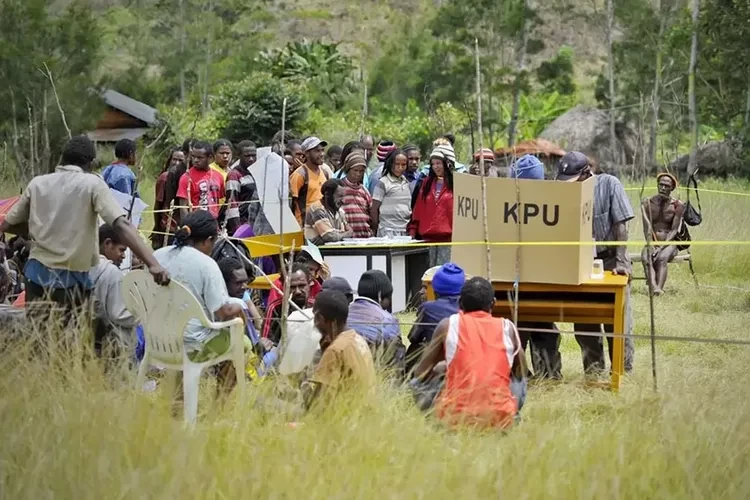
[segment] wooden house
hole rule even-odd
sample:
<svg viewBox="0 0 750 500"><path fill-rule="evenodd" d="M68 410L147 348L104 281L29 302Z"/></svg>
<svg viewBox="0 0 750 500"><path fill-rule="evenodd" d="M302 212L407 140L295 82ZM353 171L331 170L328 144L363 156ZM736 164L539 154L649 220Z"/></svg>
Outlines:
<svg viewBox="0 0 750 500"><path fill-rule="evenodd" d="M96 125L96 129L86 134L96 143L114 143L122 139L136 140L145 134L156 122L157 110L145 104L113 90L107 90L102 95L105 105L105 110Z"/></svg>

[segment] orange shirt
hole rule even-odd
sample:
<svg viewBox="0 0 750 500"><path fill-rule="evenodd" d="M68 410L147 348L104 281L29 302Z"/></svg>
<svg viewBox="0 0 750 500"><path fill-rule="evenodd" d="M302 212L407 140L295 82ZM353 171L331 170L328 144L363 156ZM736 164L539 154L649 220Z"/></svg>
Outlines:
<svg viewBox="0 0 750 500"><path fill-rule="evenodd" d="M303 166L296 169L290 178L290 191L292 198L299 198L300 194L305 184L305 178L302 173L302 169L306 169L307 185L307 193L305 203L305 207L309 206L313 203L318 201L322 198L321 187L326 182L327 178L322 168L319 168L317 172L312 171L308 166ZM296 202L294 205L294 212L301 228L304 223L303 214L299 211L299 206Z"/></svg>
<svg viewBox="0 0 750 500"><path fill-rule="evenodd" d="M447 368L445 386L436 404L437 415L451 425L461 423L486 427L499 427L503 428L511 426L518 409L517 402L510 389L511 372L514 350L512 326L505 319L492 317L490 313L482 311L467 313L460 312L450 316L448 334L445 341Z"/></svg>

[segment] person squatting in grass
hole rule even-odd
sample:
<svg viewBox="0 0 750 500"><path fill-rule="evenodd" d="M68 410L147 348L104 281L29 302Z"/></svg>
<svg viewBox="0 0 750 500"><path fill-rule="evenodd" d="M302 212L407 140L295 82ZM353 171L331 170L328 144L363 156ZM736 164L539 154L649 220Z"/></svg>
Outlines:
<svg viewBox="0 0 750 500"><path fill-rule="evenodd" d="M672 198L671 194L678 185L677 180L674 176L668 173L662 173L657 176L657 194L643 201L642 206L643 225L647 232L651 232L651 238L656 241L669 242L675 242L682 225L685 206L681 201ZM662 295L667 278L668 265L680 251L677 244L651 246L652 256L648 257L648 248L643 249L642 256L647 278L651 281L654 295Z"/></svg>
<svg viewBox="0 0 750 500"><path fill-rule="evenodd" d="M338 396L355 397L367 397L374 389L376 382L376 375L372 355L366 341L353 330L347 328L347 321L349 313L349 303L344 293L337 290L323 290L318 296L313 307L314 321L315 326L322 335L320 342L322 356L314 371L310 381L303 383L302 390L305 407L309 409L318 403L328 407Z"/></svg>
<svg viewBox="0 0 750 500"><path fill-rule="evenodd" d="M460 297L460 311L441 321L436 329L432 340L415 371L416 381L422 382L445 373L445 381L435 400L436 416L448 425L463 425L506 428L512 425L525 400L526 386L524 354L513 325L508 319L492 317L491 311L495 301L494 289L489 281L480 277L474 277L463 285Z"/></svg>
<svg viewBox="0 0 750 500"><path fill-rule="evenodd" d="M27 315L46 322L51 311L49 301L62 310L64 323L68 323L84 310L93 288L88 271L99 262L98 241L98 216L113 228L119 239L145 264L157 283L165 284L169 282L168 274L128 220L124 211L115 200L103 179L91 173L96 157L96 147L87 136L77 136L70 139L63 149L61 165L52 173L38 176L31 180L22 196L0 225L0 232L28 232L33 242L28 262L24 268Z"/></svg>

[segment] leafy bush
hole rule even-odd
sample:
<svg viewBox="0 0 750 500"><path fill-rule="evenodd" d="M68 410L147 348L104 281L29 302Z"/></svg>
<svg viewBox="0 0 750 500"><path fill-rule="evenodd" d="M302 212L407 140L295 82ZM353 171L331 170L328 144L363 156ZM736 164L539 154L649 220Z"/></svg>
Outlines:
<svg viewBox="0 0 750 500"><path fill-rule="evenodd" d="M339 51L338 44L333 44L316 41L312 42L305 40L301 42L291 42L279 49L270 49L263 52L257 57L255 62L262 70L270 72L274 77L287 80L307 87L316 105L338 108L352 95L356 88L353 79L354 65L351 59Z"/></svg>
<svg viewBox="0 0 750 500"><path fill-rule="evenodd" d="M212 102L212 106L221 135L235 142L246 139L252 140L262 144L268 144L275 133L281 129L283 100L287 98L286 117L286 130L296 129L299 123L304 119L311 104L304 87L291 81L277 78L268 73L254 73L243 80L235 82L229 82L220 87Z"/></svg>

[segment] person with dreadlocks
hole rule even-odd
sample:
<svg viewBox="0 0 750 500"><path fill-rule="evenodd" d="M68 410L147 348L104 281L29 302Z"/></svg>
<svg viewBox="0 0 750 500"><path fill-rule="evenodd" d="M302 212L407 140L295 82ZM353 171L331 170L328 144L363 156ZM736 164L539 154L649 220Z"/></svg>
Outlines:
<svg viewBox="0 0 750 500"><path fill-rule="evenodd" d="M405 174L407 167L407 157L401 150L397 149L389 154L384 163L382 176L377 183L372 196L372 206L370 212L370 217L372 229L378 237L399 236L407 236L407 228L411 215L411 192L410 183Z"/></svg>
<svg viewBox="0 0 750 500"><path fill-rule="evenodd" d="M174 180L170 181L170 177L179 179L185 170L185 155L180 148L174 147L170 152L155 185L154 212L154 227L150 237L154 250L163 247L165 241L171 245L173 238L173 234L179 222L175 219L176 211L169 211L170 206L176 195L176 187Z"/></svg>
<svg viewBox="0 0 750 500"><path fill-rule="evenodd" d="M455 166L455 153L450 144L443 144L437 146L430 155L431 166L428 176L418 182L412 195L412 212L410 221L407 227L407 231L412 238L419 239L432 243L446 243L451 241L453 229L453 173ZM450 261L451 246L442 245L429 247L429 258L431 267L438 266Z"/></svg>
<svg viewBox="0 0 750 500"><path fill-rule="evenodd" d="M154 254L157 260L171 275L174 279L187 288L198 301L209 319L216 321L226 321L236 318L246 318L243 309L236 301L231 300L220 268L211 256L218 233L218 222L207 210L197 210L184 216L174 238L174 245L159 249ZM232 343L229 329L213 330L203 327L197 319L190 319L183 334L186 356L195 363L202 363L227 353ZM228 392L233 388L236 380L231 362L221 363L219 370L219 386Z"/></svg>
<svg viewBox="0 0 750 500"><path fill-rule="evenodd" d="M330 242L340 241L346 238L351 238L353 234L341 209L345 192L341 180L337 179L331 179L324 182L320 189L323 198L307 206L304 222L304 237L315 245L323 245Z"/></svg>
<svg viewBox="0 0 750 500"><path fill-rule="evenodd" d="M660 173L657 177L658 194L642 201L642 214L644 227L649 232L654 241L675 242L682 225L685 206L682 202L672 197L672 193L678 185L677 179L669 173ZM651 281L654 295L662 295L667 278L668 265L681 250L676 244L651 246L652 256L648 257L648 248L644 248L642 254L642 261L646 270L647 279Z"/></svg>

